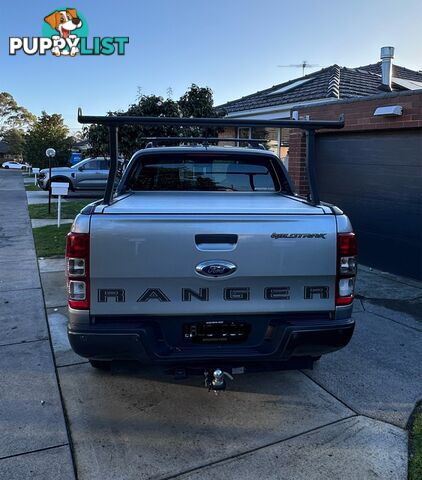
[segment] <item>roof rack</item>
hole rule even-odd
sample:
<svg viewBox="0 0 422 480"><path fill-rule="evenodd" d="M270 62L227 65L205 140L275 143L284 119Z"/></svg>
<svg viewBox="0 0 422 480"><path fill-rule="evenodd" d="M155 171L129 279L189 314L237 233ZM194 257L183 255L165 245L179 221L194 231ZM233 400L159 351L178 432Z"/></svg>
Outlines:
<svg viewBox="0 0 422 480"><path fill-rule="evenodd" d="M186 126L207 127L247 127L254 128L258 127L295 128L303 129L306 133L307 139L307 149L306 162L310 191L309 200L316 205L320 203L316 182L315 167L315 129L340 129L344 127L344 115L337 120L295 120L291 119L273 120L250 119L216 118L152 117L143 117L119 115L99 116L87 116L82 114L82 109L78 108L78 122L84 124L99 124L107 126L109 130L110 150L111 165L103 202L106 206L111 203L117 170L118 148L118 127L122 125L165 126L177 126L182 127Z"/></svg>
<svg viewBox="0 0 422 480"><path fill-rule="evenodd" d="M254 148L265 149L263 144L269 141L268 139L254 139L235 137L191 137L176 136L172 137L144 137L143 140L149 141L145 148L150 148L159 145L157 144L178 142L179 143L193 143L200 144L206 147L211 143L230 142L243 143L247 143L249 148Z"/></svg>

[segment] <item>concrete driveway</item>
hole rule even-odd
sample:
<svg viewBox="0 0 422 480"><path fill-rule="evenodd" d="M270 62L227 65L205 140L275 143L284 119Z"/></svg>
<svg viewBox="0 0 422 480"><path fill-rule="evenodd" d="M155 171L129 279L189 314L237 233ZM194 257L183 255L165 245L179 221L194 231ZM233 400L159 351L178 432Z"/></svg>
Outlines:
<svg viewBox="0 0 422 480"><path fill-rule="evenodd" d="M111 373L97 371L70 350L65 331L66 315L62 259L41 262L41 274L60 383L69 423L79 479L223 478L238 479L318 479L407 478L407 434L405 427L416 401L422 397L421 363L422 318L415 315L422 298L422 284L364 268L360 269L357 299L355 305L356 332L349 346L339 352L323 357L313 370L236 376L224 394L216 396L206 391L199 376L178 382L154 369L131 369L124 365L115 365ZM404 304L411 313L401 311Z"/></svg>
<svg viewBox="0 0 422 480"><path fill-rule="evenodd" d="M345 349L323 358L313 370L235 376L226 393L216 396L207 392L197 376L179 382L152 369L130 370L127 365L115 365L111 373L95 371L86 361L71 352L66 335L66 302L63 259L40 260L38 274L26 205L26 197L16 175L0 176L0 358L2 372L0 387L0 479L42 478L75 479L74 464L79 479L205 479L209 478L252 479L407 479L407 421L416 401L422 397L422 323L421 312L422 284L364 268L360 269L355 310L356 330L351 342ZM16 232L7 227L12 211L11 194ZM51 359L50 336L54 355ZM48 330L44 307L48 316Z"/></svg>

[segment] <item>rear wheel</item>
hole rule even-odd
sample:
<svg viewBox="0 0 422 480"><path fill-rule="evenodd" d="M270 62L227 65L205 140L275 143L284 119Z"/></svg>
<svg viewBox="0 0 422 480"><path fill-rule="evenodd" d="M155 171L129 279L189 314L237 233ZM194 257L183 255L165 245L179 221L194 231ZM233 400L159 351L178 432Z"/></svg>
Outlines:
<svg viewBox="0 0 422 480"><path fill-rule="evenodd" d="M100 360L90 359L89 361L91 365L93 368L106 371L111 369L111 361L107 360Z"/></svg>

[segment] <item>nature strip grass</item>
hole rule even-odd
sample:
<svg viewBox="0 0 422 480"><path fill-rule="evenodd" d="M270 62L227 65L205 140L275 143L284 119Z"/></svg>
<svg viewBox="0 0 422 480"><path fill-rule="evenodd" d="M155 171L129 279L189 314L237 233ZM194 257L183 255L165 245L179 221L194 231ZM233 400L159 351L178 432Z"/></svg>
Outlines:
<svg viewBox="0 0 422 480"><path fill-rule="evenodd" d="M31 219L53 219L57 218L57 204L52 202L51 207L51 212L52 213L48 214L48 204L36 204L28 205L29 214ZM61 218L68 219L73 219L80 211L84 207L93 201L89 199L84 200L76 201L72 201L62 202L61 207Z"/></svg>
<svg viewBox="0 0 422 480"><path fill-rule="evenodd" d="M411 417L410 422L409 452L409 471L408 476L409 480L422 480L422 402L420 402L415 409Z"/></svg>
<svg viewBox="0 0 422 480"><path fill-rule="evenodd" d="M36 251L38 257L65 256L66 236L70 229L72 224L62 224L59 228L55 225L50 225L42 227L33 228L33 233Z"/></svg>
<svg viewBox="0 0 422 480"><path fill-rule="evenodd" d="M37 185L31 184L25 184L25 190L28 191L41 191L41 190Z"/></svg>

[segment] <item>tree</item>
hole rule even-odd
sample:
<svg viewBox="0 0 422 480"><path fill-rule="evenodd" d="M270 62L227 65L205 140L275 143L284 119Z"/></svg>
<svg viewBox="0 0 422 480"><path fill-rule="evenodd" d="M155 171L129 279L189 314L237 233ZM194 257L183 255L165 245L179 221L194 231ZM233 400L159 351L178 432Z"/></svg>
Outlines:
<svg viewBox="0 0 422 480"><path fill-rule="evenodd" d="M211 118L220 116L224 114L219 114L214 110L213 101L213 91L208 87L200 87L193 83L188 90L179 99L178 103L181 114L182 117ZM214 128L185 127L182 133L186 136L199 136L218 137L218 132L222 129Z"/></svg>
<svg viewBox="0 0 422 480"><path fill-rule="evenodd" d="M155 95L140 95L135 103L129 106L128 111L109 112L108 115L121 115L167 117L214 117L218 116L213 107L213 95L211 89L199 87L193 83L185 94L177 101ZM133 153L146 145L147 141L145 137L180 136L199 136L205 134L214 137L217 133L217 129L186 128L171 126L153 126L143 127L136 125L127 125L119 128L119 152L128 160ZM108 129L100 125L91 125L84 128L84 133L91 146L90 155L108 155Z"/></svg>
<svg viewBox="0 0 422 480"><path fill-rule="evenodd" d="M180 98L178 102L181 114L185 117L213 117L217 116L214 111L213 104L213 93L211 89L207 87L200 87L193 83L188 90Z"/></svg>
<svg viewBox="0 0 422 480"><path fill-rule="evenodd" d="M25 149L26 140L24 131L20 129L16 128L12 128L8 130L3 134L3 141L8 144L11 154L17 157L22 157L24 153Z"/></svg>
<svg viewBox="0 0 422 480"><path fill-rule="evenodd" d="M69 161L72 139L69 135L69 129L64 125L63 117L59 114L48 115L44 110L41 115L37 120L29 132L27 136L25 148L25 157L27 162L36 167L44 168L48 166L48 160L45 154L46 149L50 147L56 149L56 155L53 162L53 166L60 165L67 165Z"/></svg>
<svg viewBox="0 0 422 480"><path fill-rule="evenodd" d="M25 108L18 105L12 95L6 92L0 92L0 136L3 137L6 131L10 129L25 129L31 126L35 120L37 118Z"/></svg>

